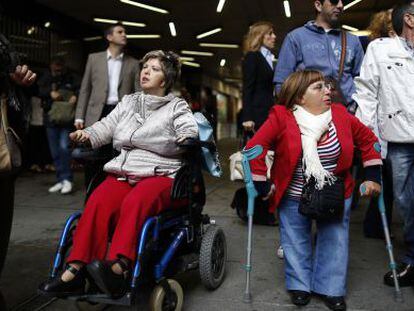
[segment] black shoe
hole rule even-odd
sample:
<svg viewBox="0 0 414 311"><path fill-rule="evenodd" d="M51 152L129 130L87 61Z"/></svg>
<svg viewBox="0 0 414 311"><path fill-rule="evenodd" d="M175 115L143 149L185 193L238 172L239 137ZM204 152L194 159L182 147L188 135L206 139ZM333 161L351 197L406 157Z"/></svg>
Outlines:
<svg viewBox="0 0 414 311"><path fill-rule="evenodd" d="M322 297L325 304L330 310L339 311L345 311L347 308L344 296L324 296Z"/></svg>
<svg viewBox="0 0 414 311"><path fill-rule="evenodd" d="M74 278L68 282L64 282L61 278L62 273L55 277L49 279L41 284L38 288L38 292L43 295L55 297L61 297L59 298L75 295L81 295L84 293L85 285L85 280L83 272L69 265L66 270L68 270L74 274Z"/></svg>
<svg viewBox="0 0 414 311"><path fill-rule="evenodd" d="M310 301L311 297L311 295L309 292L297 290L290 290L291 298L292 303L298 306L303 306L307 305Z"/></svg>
<svg viewBox="0 0 414 311"><path fill-rule="evenodd" d="M127 278L125 274L129 271L128 270L121 261L97 261L97 260L87 265L87 270L89 274L92 278L100 290L106 294L112 297L120 297L124 295L126 291L127 287ZM125 272L122 274L117 274L112 271L112 264L119 263L122 267Z"/></svg>
<svg viewBox="0 0 414 311"><path fill-rule="evenodd" d="M403 287L414 286L414 265L410 265L405 263L402 263L397 266L397 278L399 282L399 286ZM394 280L393 275L391 270L384 275L384 284L388 285L389 286L394 286Z"/></svg>

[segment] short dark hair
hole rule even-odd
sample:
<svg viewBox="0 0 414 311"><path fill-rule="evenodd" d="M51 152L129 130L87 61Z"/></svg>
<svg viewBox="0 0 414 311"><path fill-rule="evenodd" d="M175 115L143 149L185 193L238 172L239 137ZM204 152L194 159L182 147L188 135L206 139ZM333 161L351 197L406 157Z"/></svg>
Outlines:
<svg viewBox="0 0 414 311"><path fill-rule="evenodd" d="M180 73L181 65L179 56L175 53L171 51L154 50L146 53L140 62L140 70L142 70L143 66L148 60L156 58L160 61L162 70L165 78L165 89L166 93L169 93L177 80L179 79Z"/></svg>
<svg viewBox="0 0 414 311"><path fill-rule="evenodd" d="M104 36L105 40L107 40L107 36L110 35L112 35L115 28L116 27L120 26L121 27L125 29L125 26L121 23L117 22L119 23L113 24L111 25L104 30Z"/></svg>
<svg viewBox="0 0 414 311"><path fill-rule="evenodd" d="M404 22L404 15L408 13L413 14L414 14L414 6L411 4L404 4L402 5L398 5L393 8L392 15L392 23L394 30L395 31L397 35L401 35L403 30Z"/></svg>

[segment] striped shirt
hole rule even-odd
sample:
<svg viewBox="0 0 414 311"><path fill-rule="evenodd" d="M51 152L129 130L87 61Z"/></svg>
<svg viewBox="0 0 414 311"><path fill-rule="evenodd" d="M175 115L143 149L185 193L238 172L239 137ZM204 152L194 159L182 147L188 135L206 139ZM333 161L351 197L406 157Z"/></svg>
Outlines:
<svg viewBox="0 0 414 311"><path fill-rule="evenodd" d="M319 141L317 147L320 160L323 167L326 171L333 172L336 168L338 159L341 151L341 147L337 136L336 129L332 121L329 126L329 130L327 136L323 141ZM304 180L302 162L302 158L300 158L297 164L291 181L286 193L289 198L299 199L301 196Z"/></svg>

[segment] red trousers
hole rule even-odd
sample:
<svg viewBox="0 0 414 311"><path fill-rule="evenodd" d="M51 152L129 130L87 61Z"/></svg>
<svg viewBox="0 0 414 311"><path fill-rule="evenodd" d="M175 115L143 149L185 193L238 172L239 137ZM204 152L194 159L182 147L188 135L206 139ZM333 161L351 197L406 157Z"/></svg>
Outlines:
<svg viewBox="0 0 414 311"><path fill-rule="evenodd" d="M110 260L116 259L122 256L134 261L136 257L137 240L144 223L149 217L154 216L171 206L170 195L173 179L166 177L152 177L143 179L133 186L124 181L119 181L113 176L109 176L92 193L87 203L74 235L72 250L67 262L79 261L87 264L94 260L102 260L106 258ZM108 239L112 233L112 241L108 252Z"/></svg>

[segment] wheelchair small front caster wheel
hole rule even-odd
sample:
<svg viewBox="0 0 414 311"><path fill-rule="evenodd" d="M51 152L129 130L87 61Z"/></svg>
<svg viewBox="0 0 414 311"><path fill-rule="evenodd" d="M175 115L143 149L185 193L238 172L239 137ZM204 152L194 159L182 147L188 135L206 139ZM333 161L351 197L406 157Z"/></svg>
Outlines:
<svg viewBox="0 0 414 311"><path fill-rule="evenodd" d="M202 239L199 258L199 271L201 280L204 286L208 289L213 290L219 287L224 280L227 256L227 248L225 235L222 229L215 225L210 225L203 236Z"/></svg>
<svg viewBox="0 0 414 311"><path fill-rule="evenodd" d="M77 310L82 311L99 311L104 310L107 306L107 304L100 303L96 303L85 301L77 301L75 302Z"/></svg>
<svg viewBox="0 0 414 311"><path fill-rule="evenodd" d="M171 279L167 279L168 283L171 289L171 297L167 297L166 291L162 285L159 285L155 287L151 295L149 303L150 309L152 311L181 311L183 306L183 300L184 296L182 286L176 281Z"/></svg>

